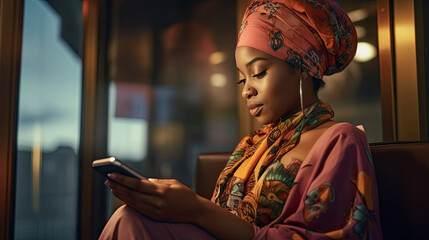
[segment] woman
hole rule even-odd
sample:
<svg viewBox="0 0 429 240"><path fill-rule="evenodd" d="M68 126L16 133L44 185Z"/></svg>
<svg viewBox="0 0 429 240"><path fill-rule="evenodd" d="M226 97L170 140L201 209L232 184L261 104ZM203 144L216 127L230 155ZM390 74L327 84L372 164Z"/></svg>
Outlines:
<svg viewBox="0 0 429 240"><path fill-rule="evenodd" d="M204 199L176 180L149 179L140 181L117 174L111 174L106 184L112 189L112 193L127 204L116 211L107 224L99 239L123 238L162 239L184 238L189 239L281 239L381 239L376 182L368 145L364 132L348 123L336 123L330 120L333 116L333 111L327 104L317 99L317 90L323 83L322 76L342 71L353 58L356 50L356 32L350 20L334 0L274 0L270 1L252 1L245 14L236 49L236 61L242 87L242 97L246 99L250 114L265 126L246 137L239 143L219 178L211 201Z"/></svg>

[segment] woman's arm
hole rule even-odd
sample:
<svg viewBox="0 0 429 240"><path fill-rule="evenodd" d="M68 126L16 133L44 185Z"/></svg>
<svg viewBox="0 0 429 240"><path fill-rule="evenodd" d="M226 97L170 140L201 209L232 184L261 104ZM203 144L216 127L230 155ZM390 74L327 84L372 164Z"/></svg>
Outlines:
<svg viewBox="0 0 429 240"><path fill-rule="evenodd" d="M225 209L202 197L198 196L199 197L203 207L202 214L197 218L198 220L195 224L203 228L207 231L214 235L217 239L252 239L254 235L254 226L250 223L231 213Z"/></svg>
<svg viewBox="0 0 429 240"><path fill-rule="evenodd" d="M140 180L115 173L108 176L113 180L106 181L106 185L110 187L114 195L123 201L129 206L135 209L145 215L155 220L169 222L184 222L194 224L204 229L217 238L222 239L251 239L254 234L254 229L253 225L232 214L228 211L216 205L210 201L198 195L189 188L176 180L164 179L158 179Z"/></svg>
<svg viewBox="0 0 429 240"><path fill-rule="evenodd" d="M369 147L364 133L351 124L341 123L333 126L324 133L313 147L302 164L300 169L295 179L295 183L290 192L282 214L277 220L255 231L254 239L312 239L316 240L325 239L382 239L378 206L377 184Z"/></svg>

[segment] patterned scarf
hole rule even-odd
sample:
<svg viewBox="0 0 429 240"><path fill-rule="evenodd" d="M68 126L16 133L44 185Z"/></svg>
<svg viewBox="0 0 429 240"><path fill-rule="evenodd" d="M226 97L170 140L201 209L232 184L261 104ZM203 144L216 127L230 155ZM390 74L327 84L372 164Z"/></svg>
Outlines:
<svg viewBox="0 0 429 240"><path fill-rule="evenodd" d="M304 115L301 110L285 120L281 120L276 123L271 124L252 133L246 137L239 143L219 177L216 186L212 199L212 201L224 208L228 209L233 213L250 223L254 223L259 226L264 226L278 217L281 213L290 191L299 168L301 164L301 160L294 159L285 166L281 161L282 156L295 147L299 141L301 134L314 128L332 118L334 114L330 106L321 101L319 101L304 109Z"/></svg>

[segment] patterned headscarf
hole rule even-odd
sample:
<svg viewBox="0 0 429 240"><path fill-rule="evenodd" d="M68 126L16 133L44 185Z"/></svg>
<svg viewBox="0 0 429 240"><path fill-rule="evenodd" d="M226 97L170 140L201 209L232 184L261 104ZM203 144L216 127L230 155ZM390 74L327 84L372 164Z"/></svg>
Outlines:
<svg viewBox="0 0 429 240"><path fill-rule="evenodd" d="M302 71L314 77L322 79L324 75L330 75L334 73L342 71L352 60L355 54L357 46L357 37L355 29L350 19L341 7L333 0L268 0L258 1L254 0L248 7L245 13L238 38L237 47L242 46L252 47L274 56L291 64Z"/></svg>

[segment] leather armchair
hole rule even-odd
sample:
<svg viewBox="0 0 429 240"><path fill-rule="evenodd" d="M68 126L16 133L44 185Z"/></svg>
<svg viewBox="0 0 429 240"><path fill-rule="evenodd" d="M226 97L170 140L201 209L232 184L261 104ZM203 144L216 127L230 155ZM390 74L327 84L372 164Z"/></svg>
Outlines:
<svg viewBox="0 0 429 240"><path fill-rule="evenodd" d="M382 143L370 145L376 172L380 206L381 222L385 239L425 239L427 236L426 230L429 214L429 142L397 142L393 143ZM231 153L212 153L199 155L197 162L196 183L195 188L196 192L202 196L210 199L219 174L225 165Z"/></svg>

